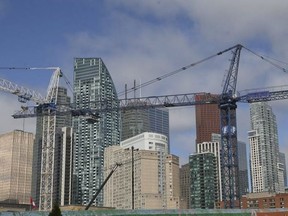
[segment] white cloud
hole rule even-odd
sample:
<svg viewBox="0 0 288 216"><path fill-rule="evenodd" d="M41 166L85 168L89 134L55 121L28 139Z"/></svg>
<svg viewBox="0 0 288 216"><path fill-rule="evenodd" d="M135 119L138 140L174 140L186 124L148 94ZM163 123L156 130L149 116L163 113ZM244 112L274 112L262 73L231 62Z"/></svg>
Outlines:
<svg viewBox="0 0 288 216"><path fill-rule="evenodd" d="M241 43L257 53L281 59L287 59L287 47L286 43L288 32L286 21L288 17L288 2L283 0L269 1L234 1L228 0L210 1L204 0L188 1L184 0L158 1L150 0L140 1L127 0L123 1L106 1L106 6L109 10L104 31L98 32L87 31L69 35L68 53L69 58L81 56L90 56L102 57L111 74L118 91L124 90L125 83L131 88L135 78L138 83L148 81L192 63L205 58L236 44ZM221 93L222 89L221 85L225 72L229 67L229 60L232 55L228 52L204 63L148 86L141 91L143 96L198 92L206 91L213 93ZM281 85L288 83L288 75L284 73L245 50L242 49L237 86L239 90ZM195 135L195 124L194 113L181 108L180 111L171 111L171 132L176 137L172 139L175 150L181 141L187 147L196 141L190 137ZM240 140L247 141L247 133L249 129L249 112L248 105L239 105L238 114L238 135ZM283 103L283 107L275 104L283 109L275 109L275 114L287 119L284 107L287 108L287 103ZM180 134L180 131L186 131L191 128L191 134L187 133ZM280 127L284 127L282 120Z"/></svg>

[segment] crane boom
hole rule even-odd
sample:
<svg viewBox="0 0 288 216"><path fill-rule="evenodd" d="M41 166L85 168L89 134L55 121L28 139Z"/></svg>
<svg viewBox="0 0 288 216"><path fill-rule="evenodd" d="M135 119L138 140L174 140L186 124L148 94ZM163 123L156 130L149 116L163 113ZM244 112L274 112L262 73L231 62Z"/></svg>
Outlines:
<svg viewBox="0 0 288 216"><path fill-rule="evenodd" d="M25 87L19 85L10 81L0 78L0 90L6 92L13 94L18 96L18 101L21 102L33 101L37 104L44 103L46 102L45 98L38 92Z"/></svg>
<svg viewBox="0 0 288 216"><path fill-rule="evenodd" d="M217 96L210 93L200 92L198 93L192 93L171 95L155 96L143 97L137 98L119 99L119 107L105 108L105 104L109 101L95 101L90 103L96 104L100 104L98 108L84 109L77 109L73 108L73 103L69 106L62 106L46 104L42 105L26 107L23 109L14 113L12 117L16 119L19 118L26 118L49 115L66 115L70 114L73 116L84 116L88 114L95 113L101 113L113 110L137 109L156 108L173 108L185 106L191 106L205 104L219 104L221 99L219 95ZM258 89L253 89L253 91L246 90L244 93L234 98L234 100L245 103L250 103L264 101L272 101L279 100L288 99L288 86L281 86L277 87L273 87L273 89L264 88ZM201 95L201 100L194 98L198 95ZM47 112L50 108L52 112Z"/></svg>
<svg viewBox="0 0 288 216"><path fill-rule="evenodd" d="M174 95L154 96L145 97L137 98L123 99L119 99L119 106L107 108L106 105L109 101L98 101L90 102L91 104L95 104L97 108L77 109L73 108L73 104L70 106L58 106L54 107L44 106L28 107L19 111L12 115L14 119L15 118L24 118L41 116L48 115L63 115L72 114L72 116L83 116L92 113L101 113L114 110L140 109L151 108L151 107L158 108L186 106L191 106L201 104L213 104L218 103L220 99L214 95L209 94L211 93L199 92L201 93L178 94ZM200 101L195 98L197 95L201 95L202 100ZM47 112L48 109L54 109L50 112Z"/></svg>

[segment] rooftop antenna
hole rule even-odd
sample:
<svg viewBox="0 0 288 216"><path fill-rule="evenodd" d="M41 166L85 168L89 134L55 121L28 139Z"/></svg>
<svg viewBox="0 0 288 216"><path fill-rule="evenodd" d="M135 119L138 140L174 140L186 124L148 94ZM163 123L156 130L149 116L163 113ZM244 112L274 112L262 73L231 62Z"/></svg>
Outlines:
<svg viewBox="0 0 288 216"><path fill-rule="evenodd" d="M136 97L136 80L134 78L134 100Z"/></svg>
<svg viewBox="0 0 288 216"><path fill-rule="evenodd" d="M127 101L127 84L125 84L125 101Z"/></svg>
<svg viewBox="0 0 288 216"><path fill-rule="evenodd" d="M141 78L140 79L140 99L142 95L142 87L141 84L142 86Z"/></svg>

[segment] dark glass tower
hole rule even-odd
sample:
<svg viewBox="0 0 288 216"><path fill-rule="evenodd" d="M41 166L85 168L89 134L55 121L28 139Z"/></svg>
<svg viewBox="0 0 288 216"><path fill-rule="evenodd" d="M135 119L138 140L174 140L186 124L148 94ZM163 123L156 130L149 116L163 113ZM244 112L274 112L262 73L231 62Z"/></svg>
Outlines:
<svg viewBox="0 0 288 216"><path fill-rule="evenodd" d="M74 165L73 170L73 195L72 199L74 204L78 204L87 205L103 182L104 152L104 148L111 145L119 145L120 141L119 118L119 104L116 91L111 77L101 58L76 58L74 64L74 102L77 109L98 109L105 112L98 112L99 116L98 121L94 122L89 122L82 116L73 118L74 140L74 156L73 161ZM99 206L103 206L103 195L102 191L94 202L95 205ZM102 100L102 104L98 102ZM111 110L110 108L116 108Z"/></svg>
<svg viewBox="0 0 288 216"><path fill-rule="evenodd" d="M148 108L150 109L136 109L126 110L121 113L122 121L122 135L121 139L122 141L142 133L145 132L151 132L163 134L167 136L168 138L168 152L170 152L169 137L169 111L164 109Z"/></svg>
<svg viewBox="0 0 288 216"><path fill-rule="evenodd" d="M240 196L245 195L249 190L248 170L247 154L246 149L246 143L244 142L238 141L238 155L239 173L239 179L240 185L239 183Z"/></svg>

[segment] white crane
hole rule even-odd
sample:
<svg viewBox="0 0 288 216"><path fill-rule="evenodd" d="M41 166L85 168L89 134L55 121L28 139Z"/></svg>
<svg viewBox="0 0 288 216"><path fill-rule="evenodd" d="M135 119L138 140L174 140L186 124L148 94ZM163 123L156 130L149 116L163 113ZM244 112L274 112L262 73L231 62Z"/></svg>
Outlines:
<svg viewBox="0 0 288 216"><path fill-rule="evenodd" d="M53 180L54 162L54 158L56 123L56 115L48 115L53 111L53 107L56 107L58 93L59 79L62 75L61 69L59 67L31 68L18 68L12 67L8 68L1 67L0 69L5 69L10 70L14 69L37 70L55 70L51 78L47 91L46 97L44 97L38 92L19 85L3 79L0 79L0 90L13 94L18 96L18 101L23 102L32 101L36 103L38 107L41 107L41 110L45 110L48 114L43 116L42 152L41 167L40 194L39 206L40 210L49 210L52 208L53 192Z"/></svg>

